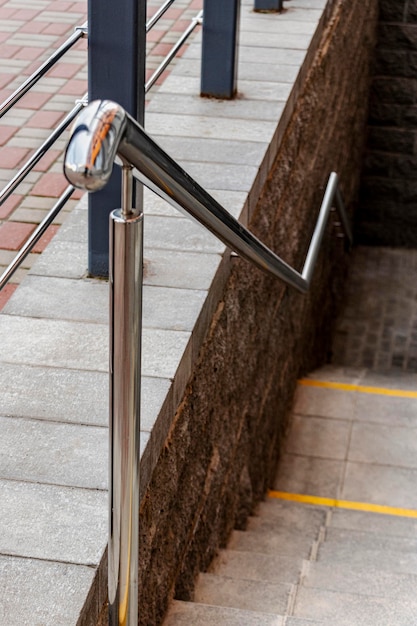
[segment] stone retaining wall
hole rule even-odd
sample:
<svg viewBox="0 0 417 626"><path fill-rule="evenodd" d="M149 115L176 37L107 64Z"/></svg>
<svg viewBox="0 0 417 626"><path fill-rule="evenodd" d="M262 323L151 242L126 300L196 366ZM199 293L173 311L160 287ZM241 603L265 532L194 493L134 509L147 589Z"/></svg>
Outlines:
<svg viewBox="0 0 417 626"><path fill-rule="evenodd" d="M417 3L413 0L380 0L380 13L376 57L373 71L367 148L365 158L360 207L358 214L357 237L359 243L375 245L415 247L417 243L417 186L415 174L417 163L417 136L416 132L417 114Z"/></svg>

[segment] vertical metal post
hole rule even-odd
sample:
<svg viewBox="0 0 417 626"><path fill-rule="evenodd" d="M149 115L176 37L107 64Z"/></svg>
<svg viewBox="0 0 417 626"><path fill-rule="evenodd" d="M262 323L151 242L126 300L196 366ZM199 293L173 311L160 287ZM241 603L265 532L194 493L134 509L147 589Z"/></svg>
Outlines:
<svg viewBox="0 0 417 626"><path fill-rule="evenodd" d="M146 0L88 0L88 26L89 34L88 81L89 101L100 99L110 99L120 104L130 114L143 125L145 96L144 92L146 45ZM108 216L115 206L119 206L121 189L120 174L115 170L106 189L89 195L89 273L99 276L108 276L109 233ZM141 194L138 190L136 203L141 207Z"/></svg>
<svg viewBox="0 0 417 626"><path fill-rule="evenodd" d="M201 83L201 95L228 99L233 98L237 90L238 37L239 27L240 0L204 0L203 19L202 54Z"/></svg>
<svg viewBox="0 0 417 626"><path fill-rule="evenodd" d="M255 0L254 11L260 11L277 12L283 10L283 0Z"/></svg>
<svg viewBox="0 0 417 626"><path fill-rule="evenodd" d="M110 217L110 413L109 506L108 584L109 598L109 626L138 626L138 565L139 543L139 471L140 449L140 406L143 250L143 214L132 208L132 174L130 166L124 166L122 174L122 209L113 211Z"/></svg>

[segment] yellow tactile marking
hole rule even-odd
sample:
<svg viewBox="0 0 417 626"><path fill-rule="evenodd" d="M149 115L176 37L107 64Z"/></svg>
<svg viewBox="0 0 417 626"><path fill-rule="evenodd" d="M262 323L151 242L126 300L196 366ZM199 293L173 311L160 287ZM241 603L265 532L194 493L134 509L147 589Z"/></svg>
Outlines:
<svg viewBox="0 0 417 626"><path fill-rule="evenodd" d="M389 396L395 397L412 398L417 398L417 392L413 391L396 389L392 389L351 384L340 383L310 379L299 379L298 384L305 386L320 387L324 388L355 392Z"/></svg>
<svg viewBox="0 0 417 626"><path fill-rule="evenodd" d="M280 491L270 490L268 496L272 498L308 504L336 508L346 509L395 516L411 518L417 518L417 510L360 502L351 501L300 494L289 493Z"/></svg>

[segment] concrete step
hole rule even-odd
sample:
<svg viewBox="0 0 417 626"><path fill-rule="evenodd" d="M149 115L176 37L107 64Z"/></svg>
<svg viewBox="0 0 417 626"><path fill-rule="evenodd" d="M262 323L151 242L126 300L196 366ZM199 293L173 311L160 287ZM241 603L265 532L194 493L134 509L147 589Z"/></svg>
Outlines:
<svg viewBox="0 0 417 626"><path fill-rule="evenodd" d="M194 601L201 604L234 608L242 610L266 613L285 614L290 596L293 589L293 585L286 583L237 579L209 573L200 575L196 587Z"/></svg>
<svg viewBox="0 0 417 626"><path fill-rule="evenodd" d="M261 554L250 552L240 551L236 551L229 549L221 550L210 566L210 572L231 578L258 581L266 580L270 582L290 582L294 584L298 581L303 565L303 560L277 555Z"/></svg>
<svg viewBox="0 0 417 626"><path fill-rule="evenodd" d="M417 600L413 598L404 598L400 596L395 602L391 596L374 596L351 593L342 593L325 589L301 587L297 594L294 610L294 617L314 619L333 626L372 626L376 624L380 626L412 626L416 624L417 606Z"/></svg>
<svg viewBox="0 0 417 626"><path fill-rule="evenodd" d="M284 626L284 617L274 614L260 613L232 608L213 606L186 602L174 601L171 605L167 616L164 622L164 626ZM295 624L291 626L302 626Z"/></svg>
<svg viewBox="0 0 417 626"><path fill-rule="evenodd" d="M364 568L360 566L353 566L338 562L317 562L309 562L308 568L304 570L303 586L308 588L323 589L345 593L352 593L368 595L393 597L414 598L417 585L417 574L399 573L372 567Z"/></svg>
<svg viewBox="0 0 417 626"><path fill-rule="evenodd" d="M242 551L270 555L289 557L300 560L309 558L315 545L316 537L305 535L299 532L286 531L278 527L275 532L272 528L262 529L259 528L254 531L234 531L232 534L228 544L228 548L235 551Z"/></svg>

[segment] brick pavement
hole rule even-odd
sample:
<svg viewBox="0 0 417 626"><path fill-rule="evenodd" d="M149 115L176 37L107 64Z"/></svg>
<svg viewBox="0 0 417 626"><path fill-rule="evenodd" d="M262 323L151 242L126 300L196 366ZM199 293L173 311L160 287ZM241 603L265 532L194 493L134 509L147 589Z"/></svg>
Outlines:
<svg viewBox="0 0 417 626"><path fill-rule="evenodd" d="M73 108L75 101L87 91L87 41L81 39L48 74L9 112L0 121L0 189L4 188L16 172L69 111ZM46 0L0 0L0 102L2 102L72 34L75 27L83 24L87 18L87 2ZM12 196L0 206L0 275L53 205L67 184L62 172L62 156L68 133L64 133L49 152L45 155ZM148 34L146 80L148 80L156 68L202 6L202 0L177 0ZM12 278L7 287L0 292L0 309L3 307L26 273L80 197L78 190L68 202L52 226ZM148 5L148 18L162 5L162 0L149 0ZM153 92L169 73L169 69L158 79Z"/></svg>

